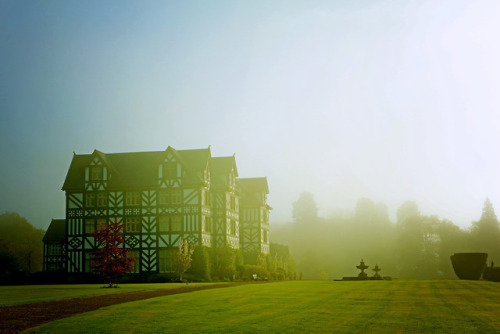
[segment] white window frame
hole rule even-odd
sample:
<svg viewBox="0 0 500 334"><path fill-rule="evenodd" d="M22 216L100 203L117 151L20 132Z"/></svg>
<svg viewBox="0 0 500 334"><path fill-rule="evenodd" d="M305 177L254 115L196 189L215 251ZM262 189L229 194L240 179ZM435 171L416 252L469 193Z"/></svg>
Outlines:
<svg viewBox="0 0 500 334"><path fill-rule="evenodd" d="M139 217L126 217L125 220L125 231L128 233L140 233L141 229L141 218Z"/></svg>
<svg viewBox="0 0 500 334"><path fill-rule="evenodd" d="M107 193L103 192L98 192L96 198L96 203L97 207L107 207L108 203Z"/></svg>
<svg viewBox="0 0 500 334"><path fill-rule="evenodd" d="M92 207L90 208L96 207L96 194L94 193L86 193L85 196L85 203L86 207Z"/></svg>
<svg viewBox="0 0 500 334"><path fill-rule="evenodd" d="M159 272L162 273L167 273L172 272L172 262L173 250L168 248L160 248L158 251Z"/></svg>
<svg viewBox="0 0 500 334"><path fill-rule="evenodd" d="M97 227L96 226L96 219L85 219L84 222L84 233L87 234L91 234L95 231Z"/></svg>
<svg viewBox="0 0 500 334"><path fill-rule="evenodd" d="M90 172L91 180L94 181L99 181L103 179L103 167L101 166L94 166L90 168Z"/></svg>
<svg viewBox="0 0 500 334"><path fill-rule="evenodd" d="M129 206L138 206L140 205L141 197L141 193L138 191L129 191L131 192L126 192L126 205Z"/></svg>

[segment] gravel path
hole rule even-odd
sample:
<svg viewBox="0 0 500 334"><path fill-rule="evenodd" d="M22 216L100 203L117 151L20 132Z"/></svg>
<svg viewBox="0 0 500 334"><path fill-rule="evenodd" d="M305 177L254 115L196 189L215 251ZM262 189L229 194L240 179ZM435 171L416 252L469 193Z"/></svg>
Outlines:
<svg viewBox="0 0 500 334"><path fill-rule="evenodd" d="M164 289L144 291L139 291L111 294L82 298L74 298L55 301L36 303L4 307L0 307L0 333L15 333L47 323L56 320L72 316L77 314L92 311L107 306L128 302L169 295L192 292L202 290L229 287L251 283L239 282L237 283L217 284L202 286L188 286L172 289Z"/></svg>

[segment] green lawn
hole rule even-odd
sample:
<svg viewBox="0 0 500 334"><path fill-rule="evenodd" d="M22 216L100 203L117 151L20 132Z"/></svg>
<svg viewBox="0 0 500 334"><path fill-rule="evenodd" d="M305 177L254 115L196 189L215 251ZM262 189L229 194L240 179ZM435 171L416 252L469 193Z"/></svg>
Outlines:
<svg viewBox="0 0 500 334"><path fill-rule="evenodd" d="M241 286L160 297L108 307L51 323L37 329L37 332L110 333L177 333L218 332L271 333L305 333L309 332L326 333L500 333L500 284L483 281L416 281L396 280L392 281L351 282L315 281L301 281Z"/></svg>
<svg viewBox="0 0 500 334"><path fill-rule="evenodd" d="M62 285L37 285L15 286L0 286L0 306L18 305L23 304L56 300L68 298L86 297L114 293L119 293L133 291L139 291L161 289L168 289L186 286L182 283L161 283L157 284L120 284L118 288L103 288L104 284L84 284ZM215 283L190 283L191 286L213 284Z"/></svg>

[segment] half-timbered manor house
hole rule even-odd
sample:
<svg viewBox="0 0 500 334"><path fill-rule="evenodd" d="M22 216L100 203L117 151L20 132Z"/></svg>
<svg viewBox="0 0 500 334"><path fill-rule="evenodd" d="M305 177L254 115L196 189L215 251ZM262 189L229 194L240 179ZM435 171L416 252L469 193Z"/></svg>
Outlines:
<svg viewBox="0 0 500 334"><path fill-rule="evenodd" d="M134 273L170 273L172 255L181 239L186 239L193 245L201 245L209 247L220 247L226 245L247 252L269 254L269 207L267 203L268 185L266 178L239 178L235 157L212 157L210 149L176 150L169 146L165 151L104 154L96 149L92 154L74 154L62 189L66 195L66 219L52 221L44 239L44 270L83 273L91 270L92 252L97 248L91 233L102 223L116 220L124 223L127 239L125 247L131 248L130 255L136 258Z"/></svg>

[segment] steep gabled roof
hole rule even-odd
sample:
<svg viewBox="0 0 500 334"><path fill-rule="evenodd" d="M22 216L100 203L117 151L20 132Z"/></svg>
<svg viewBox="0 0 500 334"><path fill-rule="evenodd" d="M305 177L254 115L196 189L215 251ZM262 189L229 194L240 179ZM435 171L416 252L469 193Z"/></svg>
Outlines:
<svg viewBox="0 0 500 334"><path fill-rule="evenodd" d="M85 168L90 164L92 158L92 154L82 155L77 155L75 154L71 162L65 181L63 185L62 190L76 189L84 187Z"/></svg>
<svg viewBox="0 0 500 334"><path fill-rule="evenodd" d="M107 182L109 187L117 188L124 187L153 187L157 184L158 176L158 165L162 163L167 156L168 152L172 152L187 171L184 181L189 184L195 184L203 182L202 176L201 172L207 168L211 156L210 149L176 150L169 146L166 151L115 153L106 154L97 150L95 150L92 154L74 155L63 186L62 190L82 189L85 185L85 168L88 167L94 156L98 156L101 161L110 171Z"/></svg>
<svg viewBox="0 0 500 334"><path fill-rule="evenodd" d="M66 223L65 219L53 219L50 224L44 236L42 241L45 243L50 242L64 242L66 237Z"/></svg>
<svg viewBox="0 0 500 334"><path fill-rule="evenodd" d="M182 161L185 165L185 166L193 171L198 172L205 170L209 161L211 157L210 147L206 149L200 149L180 150L176 150L178 156Z"/></svg>
<svg viewBox="0 0 500 334"><path fill-rule="evenodd" d="M116 172L116 169L113 164L108 158L106 154L96 149L95 149L92 155L95 156L99 157L99 158L106 167L108 167L111 171Z"/></svg>
<svg viewBox="0 0 500 334"><path fill-rule="evenodd" d="M240 191L242 198L242 203L246 203L243 205L259 205L257 206L265 205L269 210L273 209L263 200L264 199L260 196L262 193L269 194L268 182L266 177L261 177L257 178L241 178L237 179L237 185Z"/></svg>
<svg viewBox="0 0 500 334"><path fill-rule="evenodd" d="M269 194L268 182L266 177L259 177L257 178L238 178L237 181L242 190L248 192L253 192L255 193L260 192L264 192L267 194Z"/></svg>
<svg viewBox="0 0 500 334"><path fill-rule="evenodd" d="M235 170L235 175L237 178L238 174L236 163L235 156L228 156L226 157L216 157L212 158L212 172L214 173L228 175L231 170Z"/></svg>
<svg viewBox="0 0 500 334"><path fill-rule="evenodd" d="M162 161L164 157L164 152L161 151L157 152L145 152L117 153L107 154L107 159L116 167L115 171L108 180L108 187L129 187L154 186L157 184L158 176L158 166Z"/></svg>
<svg viewBox="0 0 500 334"><path fill-rule="evenodd" d="M203 176L203 172L207 167L211 158L211 154L210 147L202 149L176 150L169 146L165 152L171 152L177 158L179 163L183 166L186 172L183 182L190 184L201 184L205 182Z"/></svg>
<svg viewBox="0 0 500 334"><path fill-rule="evenodd" d="M211 181L214 186L219 187L224 187L228 185L228 177L231 171L234 170L235 175L233 176L237 177L238 173L235 158L235 156L231 156L229 157L213 157L211 161Z"/></svg>
<svg viewBox="0 0 500 334"><path fill-rule="evenodd" d="M104 165L110 170L110 176L107 181L109 187L130 187L155 185L157 180L157 171L158 165L164 157L164 152L145 152L123 153L116 153L106 154L96 150L95 149L94 153L85 155L74 155L69 169L62 190L80 189L84 188L85 182L85 168L88 167L94 155L98 155Z"/></svg>

